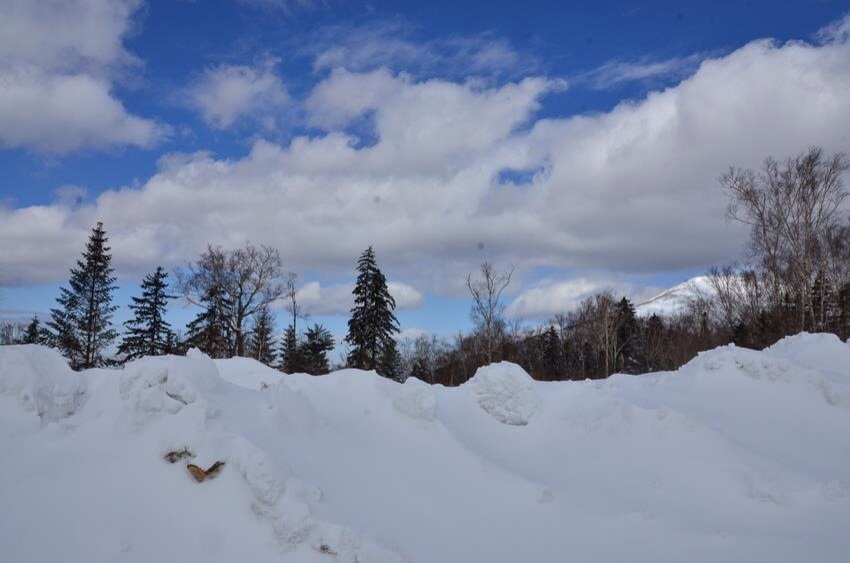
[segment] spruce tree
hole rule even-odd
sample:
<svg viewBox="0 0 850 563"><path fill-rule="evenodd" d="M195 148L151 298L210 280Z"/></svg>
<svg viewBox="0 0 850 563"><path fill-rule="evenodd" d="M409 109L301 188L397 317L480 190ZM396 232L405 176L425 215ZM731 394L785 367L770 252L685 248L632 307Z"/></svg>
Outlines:
<svg viewBox="0 0 850 563"><path fill-rule="evenodd" d="M555 381L562 379L566 371L566 364L563 346L555 326L550 326L543 336L543 369L546 378Z"/></svg>
<svg viewBox="0 0 850 563"><path fill-rule="evenodd" d="M402 381L403 377L402 368L402 360L397 348L397 344L395 340L391 338L384 342L381 352L378 369L380 374L390 379L398 381Z"/></svg>
<svg viewBox="0 0 850 563"><path fill-rule="evenodd" d="M617 369L623 373L638 373L640 369L640 362L638 354L639 327L634 307L628 298L624 297L618 302L616 310L617 324L616 338L617 346Z"/></svg>
<svg viewBox="0 0 850 563"><path fill-rule="evenodd" d="M422 381L427 382L431 380L429 367L426 359L419 355L414 357L410 370L410 377L414 377Z"/></svg>
<svg viewBox="0 0 850 563"><path fill-rule="evenodd" d="M119 353L128 361L144 356L158 356L172 353L174 334L169 323L164 318L168 301L176 297L167 293L168 284L167 280L168 274L159 266L153 274L147 275L141 283L142 297L132 297L132 304L128 307L134 313L134 317L124 323L126 333L118 349Z"/></svg>
<svg viewBox="0 0 850 563"><path fill-rule="evenodd" d="M334 341L333 337L329 331L319 324L315 324L305 332L305 340L301 347L301 359L303 362L305 372L313 375L322 375L328 373L329 369L327 355L334 347Z"/></svg>
<svg viewBox="0 0 850 563"><path fill-rule="evenodd" d="M37 315L34 315L26 327L25 332L20 342L22 344L44 344L48 339L45 330L42 326L40 320Z"/></svg>
<svg viewBox="0 0 850 563"><path fill-rule="evenodd" d="M646 321L641 342L642 349L641 356L643 363L642 371L647 373L658 371L664 369L664 351L666 347L664 342L665 334L664 322L658 314L652 314Z"/></svg>
<svg viewBox="0 0 850 563"><path fill-rule="evenodd" d="M229 322L232 306L223 289L218 284L211 284L206 290L201 299L204 309L187 325L186 346L196 348L213 358L225 358L229 356L232 345L232 335Z"/></svg>
<svg viewBox="0 0 850 563"><path fill-rule="evenodd" d="M272 366L276 359L276 348L273 335L274 331L274 318L267 307L262 307L258 313L254 321L250 336L248 349L250 357L255 359L266 365Z"/></svg>
<svg viewBox="0 0 850 563"><path fill-rule="evenodd" d="M111 318L117 307L112 305L112 294L115 289L113 271L106 234L100 221L93 229L81 259L71 271L68 287L61 288L57 302L60 306L51 310L51 320L48 324L52 332L50 341L67 358L74 369L88 369L105 364L104 351L116 337L116 332L111 325Z"/></svg>
<svg viewBox="0 0 850 563"><path fill-rule="evenodd" d="M387 362L392 360L391 348L394 348L394 342L390 344L393 335L399 332L398 323L394 315L395 301L389 292L385 277L376 264L374 251L371 246L360 257L357 268L358 276L354 290L355 304L351 311L352 315L348 323L348 334L345 340L351 347L347 360L349 367L367 370L376 370L383 375L388 375L388 371L395 371L395 367Z"/></svg>
<svg viewBox="0 0 850 563"><path fill-rule="evenodd" d="M294 325L290 324L284 332L282 341L280 370L288 374L304 372L304 367L301 355L301 351Z"/></svg>

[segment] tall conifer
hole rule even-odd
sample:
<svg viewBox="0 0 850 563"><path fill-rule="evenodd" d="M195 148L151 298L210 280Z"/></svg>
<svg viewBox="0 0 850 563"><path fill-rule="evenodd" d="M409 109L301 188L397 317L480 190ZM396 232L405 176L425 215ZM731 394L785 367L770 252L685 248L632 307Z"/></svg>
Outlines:
<svg viewBox="0 0 850 563"><path fill-rule="evenodd" d="M164 355L172 352L171 348L174 340L174 334L169 323L164 318L168 301L176 297L167 293L168 284L167 280L168 274L159 266L153 274L147 275L141 283L142 297L132 297L132 304L128 306L134 314L133 318L125 322L126 333L118 349L119 353L127 360L131 360L144 356L155 356Z"/></svg>
<svg viewBox="0 0 850 563"><path fill-rule="evenodd" d="M115 289L111 257L103 224L99 222L93 229L81 259L71 271L68 287L61 288L57 302L59 306L51 310L51 320L48 325L52 331L50 341L67 358L74 369L88 369L105 364L104 351L116 338L116 331L112 328L111 319L117 307L112 305L112 294Z"/></svg>
<svg viewBox="0 0 850 563"><path fill-rule="evenodd" d="M277 356L273 333L274 333L274 319L268 307L262 307L257 314L253 324L249 340L248 351L250 356L264 364L271 366L273 365Z"/></svg>
<svg viewBox="0 0 850 563"><path fill-rule="evenodd" d="M319 324L315 324L305 332L305 340L301 347L302 351L301 356L304 366L304 371L313 375L320 375L328 373L329 369L327 355L334 347L334 339L329 331Z"/></svg>
<svg viewBox="0 0 850 563"><path fill-rule="evenodd" d="M228 298L222 287L217 284L211 284L205 291L201 298L201 302L204 309L187 326L187 333L185 345L196 348L213 358L225 358L230 356L233 338L229 322L232 309L232 303Z"/></svg>
<svg viewBox="0 0 850 563"><path fill-rule="evenodd" d="M349 330L346 341L351 347L347 360L350 367L368 370L376 370L383 375L392 376L397 369L392 364L395 344L392 338L399 330L397 319L394 315L395 301L389 292L385 277L377 265L373 249L371 245L360 257L357 265L358 275L354 290L355 304L351 311L352 315L348 323Z"/></svg>

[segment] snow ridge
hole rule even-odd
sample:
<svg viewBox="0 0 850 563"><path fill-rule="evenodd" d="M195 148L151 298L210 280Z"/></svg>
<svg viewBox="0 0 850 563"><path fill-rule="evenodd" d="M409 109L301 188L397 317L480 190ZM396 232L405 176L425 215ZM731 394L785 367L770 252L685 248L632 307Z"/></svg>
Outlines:
<svg viewBox="0 0 850 563"><path fill-rule="evenodd" d="M566 558L603 562L714 561L843 562L850 545L844 526L850 514L850 347L833 336L800 334L760 352L728 346L706 352L676 372L636 376L616 375L602 381L546 383L533 381L519 366L505 363L484 367L460 389L431 386L414 379L398 385L371 372L344 370L327 376L283 375L246 359L213 361L195 350L186 357L144 358L119 369L73 373L54 351L34 346L0 347L0 541L10 562L266 561L376 563L560 562ZM188 462L206 468L223 461L221 472L199 484L187 471Z"/></svg>

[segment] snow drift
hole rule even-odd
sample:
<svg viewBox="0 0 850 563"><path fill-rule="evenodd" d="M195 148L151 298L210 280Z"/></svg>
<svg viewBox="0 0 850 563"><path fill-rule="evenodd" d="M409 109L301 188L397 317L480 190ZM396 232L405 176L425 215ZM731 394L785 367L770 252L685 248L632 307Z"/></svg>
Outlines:
<svg viewBox="0 0 850 563"><path fill-rule="evenodd" d="M0 543L5 561L42 563L235 561L484 563L724 561L756 562L845 561L850 548L850 346L829 335L804 335L788 338L762 353L728 346L705 353L677 372L638 376L614 376L603 381L535 383L519 367L504 363L482 368L468 384L450 389L411 380L399 385L367 372L345 370L322 377L285 376L247 359L213 361L195 351L187 357L145 358L120 369L72 373L55 351L33 346L0 347ZM205 469L217 462L225 463L215 477L197 483L185 468L189 462Z"/></svg>

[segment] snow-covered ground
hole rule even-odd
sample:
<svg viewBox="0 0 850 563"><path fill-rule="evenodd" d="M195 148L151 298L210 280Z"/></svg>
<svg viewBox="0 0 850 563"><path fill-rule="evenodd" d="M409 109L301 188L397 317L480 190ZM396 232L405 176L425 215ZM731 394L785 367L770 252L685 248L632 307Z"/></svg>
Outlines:
<svg viewBox="0 0 850 563"><path fill-rule="evenodd" d="M670 288L650 299L637 305L635 309L638 316L650 316L654 314L661 316L668 316L683 312L687 309L690 303L698 299L706 299L710 300L715 297L716 292L708 276L697 276Z"/></svg>
<svg viewBox="0 0 850 563"><path fill-rule="evenodd" d="M728 347L705 353L676 373L612 377L602 382L533 383L519 367L503 363L482 369L471 382L459 388L431 387L415 379L399 385L369 373L347 370L322 377L284 376L249 360L212 361L202 355L139 360L123 369L71 373L56 352L34 346L0 347L0 560L17 563L182 562L420 562L424 563L703 562L847 562L850 545L850 346L829 335L798 335L761 352ZM205 469L217 461L226 462L217 477L197 483L186 469L189 462ZM194 455L169 464L163 456L186 449Z"/></svg>

